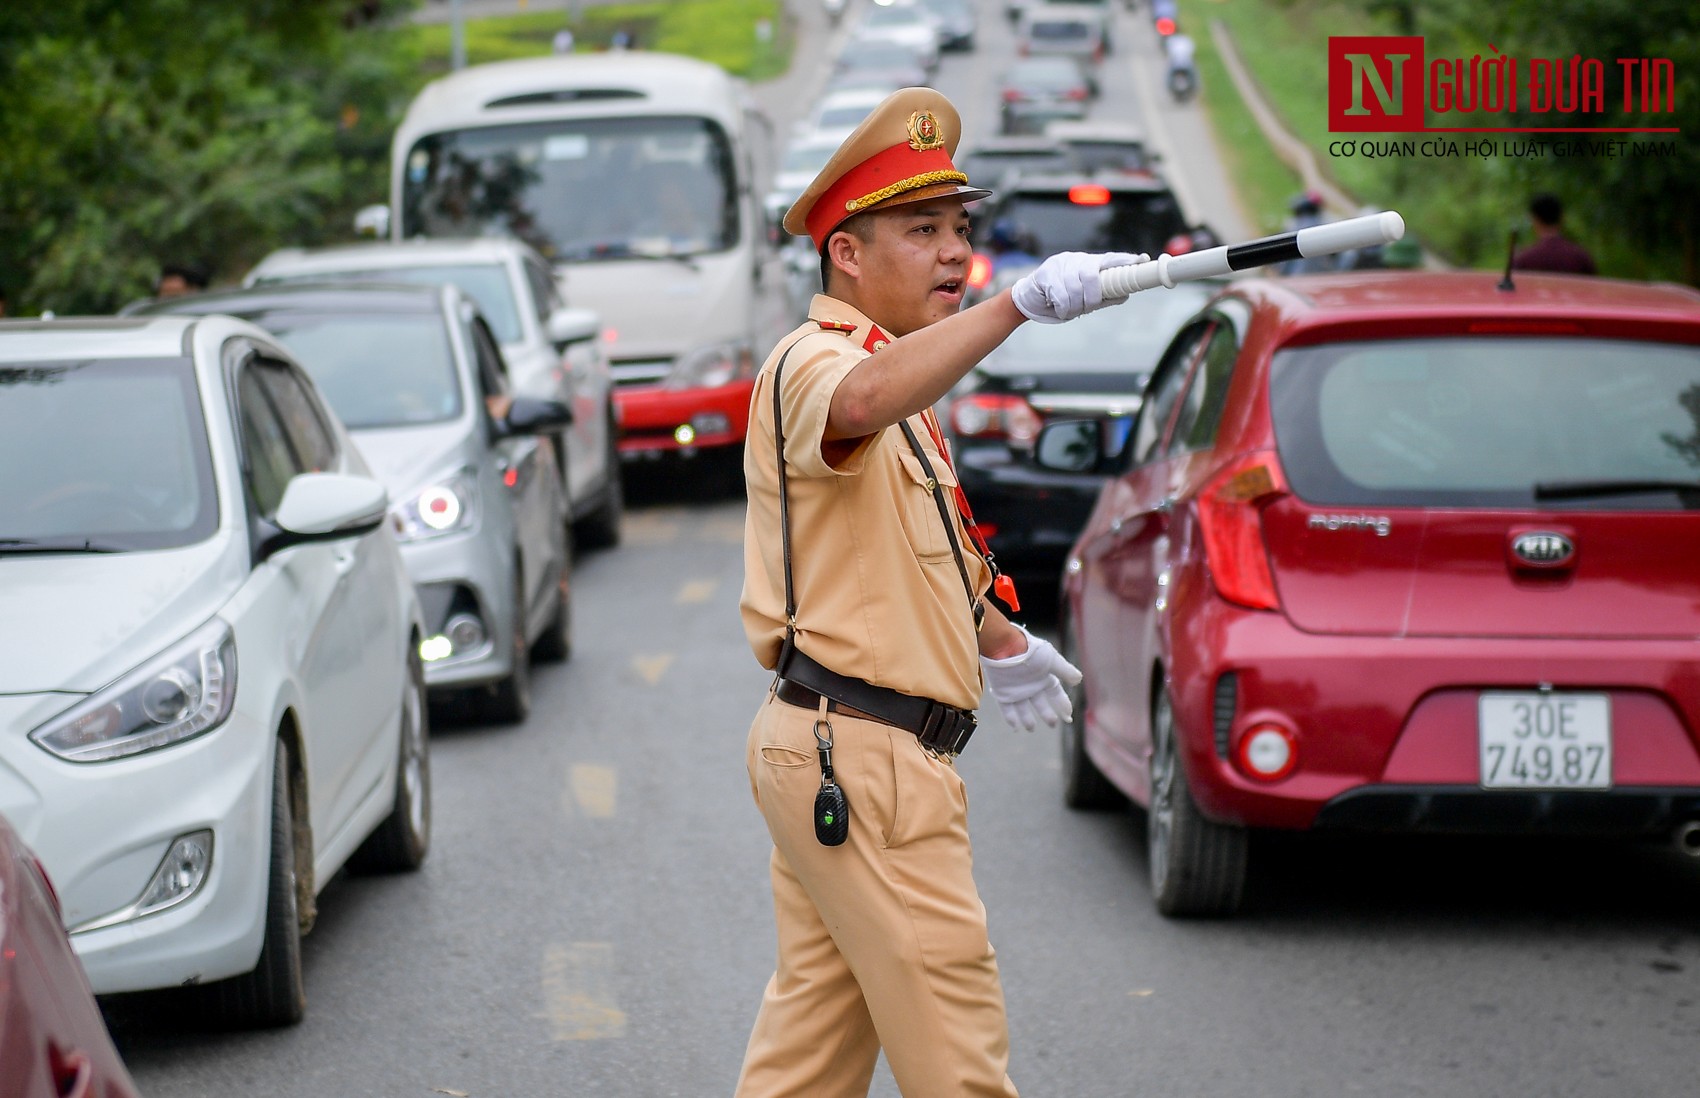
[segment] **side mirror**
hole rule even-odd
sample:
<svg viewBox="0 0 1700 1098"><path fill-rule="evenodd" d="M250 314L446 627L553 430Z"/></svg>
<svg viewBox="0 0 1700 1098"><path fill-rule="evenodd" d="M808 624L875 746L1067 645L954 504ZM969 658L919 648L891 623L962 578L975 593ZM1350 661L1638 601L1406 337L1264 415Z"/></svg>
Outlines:
<svg viewBox="0 0 1700 1098"><path fill-rule="evenodd" d="M507 436L545 434L561 430L571 425L574 418L572 410L565 404L554 400L531 397L518 396L513 398L508 414L499 426L500 433Z"/></svg>
<svg viewBox="0 0 1700 1098"><path fill-rule="evenodd" d="M1099 420L1064 420L1046 424L1041 430L1035 442L1034 463L1047 471L1079 474L1098 472L1103 461L1104 439L1104 424Z"/></svg>
<svg viewBox="0 0 1700 1098"><path fill-rule="evenodd" d="M572 343L594 340L600 332L600 315L591 310L574 308L557 309L549 315L545 325L547 338L559 350L563 350Z"/></svg>
<svg viewBox="0 0 1700 1098"><path fill-rule="evenodd" d="M337 540L369 534L383 524L389 500L385 486L369 478L329 473L305 473L289 480L273 521L278 531L265 539L259 554L263 559L296 544Z"/></svg>
<svg viewBox="0 0 1700 1098"><path fill-rule="evenodd" d="M354 219L354 228L357 235L374 237L381 240L389 237L391 214L388 205L378 204L363 207L356 212Z"/></svg>

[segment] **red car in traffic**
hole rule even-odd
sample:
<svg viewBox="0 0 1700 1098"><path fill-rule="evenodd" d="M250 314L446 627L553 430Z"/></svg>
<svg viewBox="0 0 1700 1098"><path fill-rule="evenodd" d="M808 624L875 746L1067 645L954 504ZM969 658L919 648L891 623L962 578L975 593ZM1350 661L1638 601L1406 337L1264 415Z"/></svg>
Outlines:
<svg viewBox="0 0 1700 1098"><path fill-rule="evenodd" d="M0 1098L136 1098L136 1090L113 1045L83 969L63 926L59 903L44 870L4 817L0 817Z"/></svg>
<svg viewBox="0 0 1700 1098"><path fill-rule="evenodd" d="M1102 424L1048 424L1038 441L1037 460L1052 469L1113 471L1066 565L1060 626L1066 652L1086 673L1063 742L1067 802L1079 808L1129 798L1147 809L1150 872L1156 906L1167 915L1229 914L1241 903L1251 829L1345 828L1408 832L1673 834L1688 853L1700 855L1700 293L1684 287L1521 273L1509 289L1494 274L1394 272L1235 282L1179 333L1156 368L1126 445L1111 456Z"/></svg>

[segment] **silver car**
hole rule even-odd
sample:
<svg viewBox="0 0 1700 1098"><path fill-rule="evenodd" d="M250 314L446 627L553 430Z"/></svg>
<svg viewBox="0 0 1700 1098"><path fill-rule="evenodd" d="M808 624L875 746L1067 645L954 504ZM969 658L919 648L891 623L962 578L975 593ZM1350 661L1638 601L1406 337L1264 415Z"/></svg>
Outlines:
<svg viewBox="0 0 1700 1098"><path fill-rule="evenodd" d="M300 283L172 299L150 306L148 312L227 313L250 321L273 334L304 365L391 496L390 521L409 575L417 588L426 631L418 649L432 693L475 686L488 716L502 722L522 722L531 709L530 658L565 660L570 653L570 549L553 436L570 423L571 411L559 402L510 394L505 367L492 331L470 298L454 286Z"/></svg>
<svg viewBox="0 0 1700 1098"><path fill-rule="evenodd" d="M549 263L530 246L511 237L458 240L414 240L401 243L372 243L311 250L285 249L270 254L245 277L244 285L324 279L455 284L475 301L500 344L517 395L557 400L571 407L574 417L558 455L579 545L594 547L614 546L619 538L623 499L617 444L619 431L612 379L598 313L565 307Z"/></svg>

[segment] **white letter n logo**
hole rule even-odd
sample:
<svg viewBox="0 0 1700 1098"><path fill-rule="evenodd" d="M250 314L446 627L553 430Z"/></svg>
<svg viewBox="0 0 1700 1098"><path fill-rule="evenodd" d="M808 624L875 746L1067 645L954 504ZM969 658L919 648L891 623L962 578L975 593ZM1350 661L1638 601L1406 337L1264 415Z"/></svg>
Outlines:
<svg viewBox="0 0 1700 1098"><path fill-rule="evenodd" d="M1351 106L1342 113L1348 116L1367 116L1372 112L1363 105L1363 94L1366 84L1374 94L1383 115L1401 115L1403 111L1403 88L1404 64L1411 54L1384 54L1386 60L1392 63L1391 92L1374 64L1374 58L1368 54L1345 54L1344 57L1351 67Z"/></svg>

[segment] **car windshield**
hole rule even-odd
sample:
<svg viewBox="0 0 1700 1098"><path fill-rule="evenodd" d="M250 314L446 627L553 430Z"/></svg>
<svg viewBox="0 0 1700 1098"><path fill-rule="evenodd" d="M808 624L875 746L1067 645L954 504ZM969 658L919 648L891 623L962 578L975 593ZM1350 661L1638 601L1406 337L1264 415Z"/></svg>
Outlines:
<svg viewBox="0 0 1700 1098"><path fill-rule="evenodd" d="M860 43L840 56L839 69L891 69L912 67L919 63L914 52L896 44L876 43Z"/></svg>
<svg viewBox="0 0 1700 1098"><path fill-rule="evenodd" d="M1046 256L1065 251L1115 251L1160 253L1169 239L1188 228L1175 201L1169 192L1111 192L1106 203L1094 203L1101 193L1094 190L1087 202L1074 201L1068 192L1022 192L1013 194L997 213L998 219L1010 218L1037 242L1035 254Z"/></svg>
<svg viewBox="0 0 1700 1098"><path fill-rule="evenodd" d="M1039 59L1019 63L1010 70L1004 84L1010 88L1039 90L1063 90L1083 86L1084 82L1079 70L1072 61L1065 58Z"/></svg>
<svg viewBox="0 0 1700 1098"><path fill-rule="evenodd" d="M188 358L141 359L0 364L0 467L8 471L0 480L0 554L23 551L135 550L173 548L204 540L217 529L218 511L209 447L193 365Z"/></svg>
<svg viewBox="0 0 1700 1098"><path fill-rule="evenodd" d="M1281 461L1296 494L1312 503L1354 505L1657 510L1700 505L1694 494L1671 491L1578 493L1572 498L1542 500L1537 485L1690 484L1700 483L1700 347L1579 338L1478 337L1343 343L1280 351L1273 360L1270 393Z"/></svg>
<svg viewBox="0 0 1700 1098"><path fill-rule="evenodd" d="M738 242L739 220L732 149L721 127L706 119L688 116L557 121L454 131L424 136L408 153L404 166L402 229L405 236L462 237L512 234L556 262L695 255L730 250Z"/></svg>
<svg viewBox="0 0 1700 1098"><path fill-rule="evenodd" d="M870 28L892 28L918 26L927 26L926 17L920 10L904 7L892 6L890 7L875 7L864 16L863 25Z"/></svg>
<svg viewBox="0 0 1700 1098"><path fill-rule="evenodd" d="M1181 324L1197 311L1217 288L1213 284L1202 282L1178 283L1174 289L1141 292L1114 308L1106 308L1061 325L1021 324L986 361L997 373L1045 371L1149 372Z"/></svg>
<svg viewBox="0 0 1700 1098"><path fill-rule="evenodd" d="M1077 20L1047 20L1033 22L1027 31L1033 40L1043 42L1064 42L1086 40L1091 34L1093 29L1091 24Z"/></svg>
<svg viewBox="0 0 1700 1098"><path fill-rule="evenodd" d="M860 124L871 112L875 104L855 104L848 106L831 107L822 111L816 120L816 128L823 130L842 128L853 128Z"/></svg>
<svg viewBox="0 0 1700 1098"><path fill-rule="evenodd" d="M244 316L275 334L306 368L338 417L351 429L406 426L448 421L460 415L462 407L461 389L445 323L436 313L315 313L278 311Z"/></svg>
<svg viewBox="0 0 1700 1098"><path fill-rule="evenodd" d="M783 173L814 173L824 166L836 149L836 145L821 145L794 146L785 156L782 169Z"/></svg>
<svg viewBox="0 0 1700 1098"><path fill-rule="evenodd" d="M455 285L474 300L499 342L506 344L520 341L523 337L519 313L507 267L498 263L398 267L326 271L319 268L309 272L262 276L258 281L265 283L318 280L399 282L423 284L449 283Z"/></svg>

